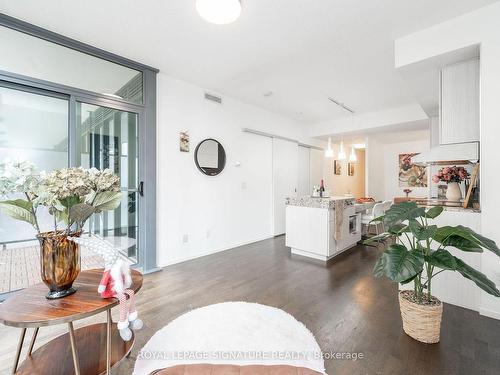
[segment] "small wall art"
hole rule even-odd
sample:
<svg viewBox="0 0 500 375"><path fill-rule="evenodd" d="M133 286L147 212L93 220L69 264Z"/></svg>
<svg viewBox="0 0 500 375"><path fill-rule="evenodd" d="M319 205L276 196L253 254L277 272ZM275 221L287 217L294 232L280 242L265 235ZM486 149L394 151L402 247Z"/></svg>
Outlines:
<svg viewBox="0 0 500 375"><path fill-rule="evenodd" d="M180 139L179 137L180 143L180 151L183 152L189 152L190 150L190 142L189 135L187 131L183 131L185 132L180 132Z"/></svg>
<svg viewBox="0 0 500 375"><path fill-rule="evenodd" d="M350 176L354 176L354 172L355 168L354 163L350 162L348 164L348 175Z"/></svg>
<svg viewBox="0 0 500 375"><path fill-rule="evenodd" d="M334 160L334 174L337 175L341 175L342 171L342 162L339 160Z"/></svg>

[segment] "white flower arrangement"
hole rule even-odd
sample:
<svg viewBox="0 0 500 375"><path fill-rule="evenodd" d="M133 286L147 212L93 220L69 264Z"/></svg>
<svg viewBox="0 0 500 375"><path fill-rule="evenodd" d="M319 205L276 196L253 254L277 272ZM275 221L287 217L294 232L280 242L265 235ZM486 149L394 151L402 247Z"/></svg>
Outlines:
<svg viewBox="0 0 500 375"><path fill-rule="evenodd" d="M108 210L113 210L120 205L122 194L120 190L120 180L111 170L107 169L101 171L95 168L85 169L81 167L60 169L47 173L43 172L37 173L34 165L26 161L18 161L4 160L0 165L0 196L7 197L12 194L23 193L26 199L4 200L0 202L0 210L15 219L31 223L40 235L37 217L37 211L40 206L45 206L54 218L54 232L58 232L58 223L64 223L66 233L82 230L85 223L92 214Z"/></svg>
<svg viewBox="0 0 500 375"><path fill-rule="evenodd" d="M4 161L0 161L0 196L5 196L11 193L24 193L34 189L37 184L38 184L39 180L35 173L35 165L27 161L13 161L10 159L5 159Z"/></svg>

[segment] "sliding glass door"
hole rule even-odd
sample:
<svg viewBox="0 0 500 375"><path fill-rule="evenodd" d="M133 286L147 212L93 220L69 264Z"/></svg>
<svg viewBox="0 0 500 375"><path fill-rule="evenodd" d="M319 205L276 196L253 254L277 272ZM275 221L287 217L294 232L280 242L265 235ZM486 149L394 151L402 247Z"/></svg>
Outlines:
<svg viewBox="0 0 500 375"><path fill-rule="evenodd" d="M121 206L113 211L94 216L87 229L106 238L122 250L123 254L130 258L134 263L138 263L138 244L140 228L139 221L140 193L139 188L140 184L139 135L139 118L142 114L141 110L132 111L124 106L98 105L99 101L80 101L72 97L30 87L0 81L0 161L7 159L31 161L41 172L69 166L81 166L85 168L109 169L120 177L123 196ZM34 239L35 232L24 223L11 219L5 215L0 215L0 245L4 247L13 244L21 244ZM53 225L51 217L42 213L41 230L51 230Z"/></svg>
<svg viewBox="0 0 500 375"><path fill-rule="evenodd" d="M69 157L68 150L69 108L69 97L46 91L0 81L0 162L9 159L15 161L29 161L36 165L39 170L51 170L68 166ZM13 219L0 213L0 244L3 248L22 246L22 243L33 240L35 235L34 229L22 222ZM53 225L49 215L42 215L39 223L42 230L50 230ZM11 198L25 198L18 196ZM12 258L8 257L11 264ZM5 258L4 263L9 262Z"/></svg>
<svg viewBox="0 0 500 375"><path fill-rule="evenodd" d="M0 13L0 38L3 46L0 55L0 161L6 158L29 160L41 170L48 171L68 166L104 169L108 168L121 177L122 203L118 209L98 215L89 222L86 230L100 235L111 241L143 272L152 272L156 269L156 79L157 69L122 57L13 18ZM22 288L40 281L38 247L34 231L29 226L0 214L0 302L2 293ZM42 230L52 230L53 223L48 214L40 219ZM82 268L96 268L103 264L86 262L82 255Z"/></svg>
<svg viewBox="0 0 500 375"><path fill-rule="evenodd" d="M39 88L0 80L0 162L6 159L30 161L41 171L49 171L70 166L81 166L85 168L109 169L120 177L123 196L121 204L116 210L96 214L87 224L86 231L100 235L113 244L138 267L143 268L146 257L143 231L141 225L146 215L142 187L145 166L142 128L144 113L142 108L109 100L95 99L45 90ZM0 297L6 293L24 288L40 281L38 243L35 239L35 230L28 225L0 213ZM45 231L53 230L53 218L41 209L39 219L40 230ZM103 265L90 254L82 257L82 268L94 268ZM25 197L9 196L14 199Z"/></svg>
<svg viewBox="0 0 500 375"><path fill-rule="evenodd" d="M105 212L92 218L89 224L88 230L101 236L112 242L128 257L133 261L137 263L139 231L139 207L140 203L139 188L139 168L138 113L76 101L76 164L86 168L109 169L120 177L123 196L121 206L111 212Z"/></svg>

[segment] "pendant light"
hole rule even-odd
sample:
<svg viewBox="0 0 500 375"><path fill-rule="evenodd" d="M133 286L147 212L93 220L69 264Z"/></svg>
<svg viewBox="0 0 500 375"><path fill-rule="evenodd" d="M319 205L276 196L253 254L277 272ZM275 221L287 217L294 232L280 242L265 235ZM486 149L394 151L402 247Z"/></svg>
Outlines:
<svg viewBox="0 0 500 375"><path fill-rule="evenodd" d="M357 160L356 151L355 153L355 148L353 145L351 148L351 152L349 157L349 161L352 162L356 162Z"/></svg>
<svg viewBox="0 0 500 375"><path fill-rule="evenodd" d="M328 158L333 158L334 154L331 143L331 139L329 136L328 141L328 147L325 151L324 156Z"/></svg>
<svg viewBox="0 0 500 375"><path fill-rule="evenodd" d="M340 146L338 157L339 160L346 160L346 155L344 147L344 145L343 141L341 141Z"/></svg>
<svg viewBox="0 0 500 375"><path fill-rule="evenodd" d="M220 25L232 23L238 19L241 13L241 4L240 0L196 0L196 8L200 16L207 21L211 23Z"/></svg>

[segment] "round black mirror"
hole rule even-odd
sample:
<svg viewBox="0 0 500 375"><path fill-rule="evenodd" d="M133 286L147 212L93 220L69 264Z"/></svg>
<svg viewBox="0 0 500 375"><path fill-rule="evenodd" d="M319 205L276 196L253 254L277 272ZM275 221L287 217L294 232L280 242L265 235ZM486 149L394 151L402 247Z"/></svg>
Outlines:
<svg viewBox="0 0 500 375"><path fill-rule="evenodd" d="M211 176L215 176L221 173L225 166L226 160L226 155L225 151L223 147L217 140L213 139L205 139L198 144L195 150L194 156L195 162L197 167L203 174Z"/></svg>

